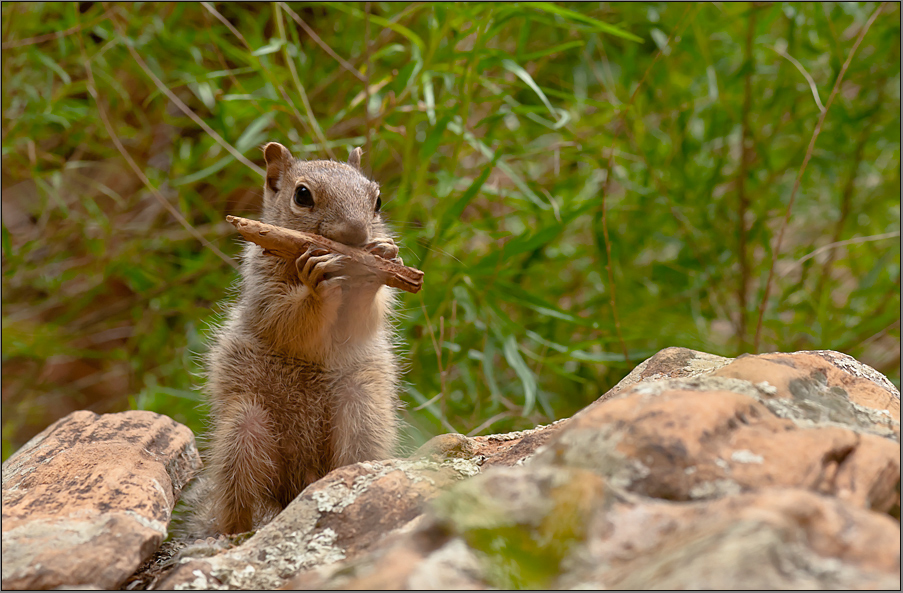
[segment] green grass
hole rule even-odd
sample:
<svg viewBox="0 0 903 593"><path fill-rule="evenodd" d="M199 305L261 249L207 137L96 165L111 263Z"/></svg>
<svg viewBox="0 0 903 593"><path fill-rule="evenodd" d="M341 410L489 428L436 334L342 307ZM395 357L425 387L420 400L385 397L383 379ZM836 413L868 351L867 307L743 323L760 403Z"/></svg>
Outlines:
<svg viewBox="0 0 903 593"><path fill-rule="evenodd" d="M811 78L823 107L860 32L878 3L834 4L388 4L23 4L2 4L2 216L3 458L55 419L79 408L105 412L136 408L156 410L202 431L197 356L236 275L229 262L240 247L226 214L255 216L259 208L263 142L279 141L304 157L345 159L353 146L365 146L364 167L383 185L384 211L398 233L404 261L426 271L424 291L403 296L398 330L407 364L404 417L410 446L440 432L486 433L525 428L572 414L601 395L644 358L666 346L683 346L729 356L754 351L836 349L870 363L900 385L900 239L900 184L900 5L886 4L858 47L828 112L797 192L793 190L821 110L803 73L783 53L793 57ZM778 235L792 195L794 200L756 341L757 324ZM116 142L148 179L138 177ZM297 22L298 18L319 35L319 44Z"/></svg>

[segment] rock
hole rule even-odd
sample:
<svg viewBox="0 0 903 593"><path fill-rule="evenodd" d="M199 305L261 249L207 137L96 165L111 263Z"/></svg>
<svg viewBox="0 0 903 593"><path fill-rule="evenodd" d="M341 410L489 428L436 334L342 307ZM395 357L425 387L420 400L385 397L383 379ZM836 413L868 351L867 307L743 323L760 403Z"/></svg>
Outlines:
<svg viewBox="0 0 903 593"><path fill-rule="evenodd" d="M728 496L712 502L674 503L645 499L617 503L592 519L586 543L573 555L567 571L555 584L555 588L624 589L750 589L754 590L825 589L899 589L900 553L900 525L890 517L850 506L839 500L798 489L768 488L758 492Z"/></svg>
<svg viewBox="0 0 903 593"><path fill-rule="evenodd" d="M641 382L653 382L665 379L692 378L709 374L730 363L733 359L679 347L670 347L662 350L640 364L617 384L592 404L577 414L588 411L614 397L619 393Z"/></svg>
<svg viewBox="0 0 903 593"><path fill-rule="evenodd" d="M424 457L441 458L473 458L478 460L478 464L482 467L497 465L507 466L520 464L530 457L555 434L564 426L568 419L562 419L545 426L541 425L529 430L470 438L463 435L452 433L439 435L429 440L410 456L413 459Z"/></svg>
<svg viewBox="0 0 903 593"><path fill-rule="evenodd" d="M65 417L37 435L3 464L2 491L2 584L4 589L46 589L58 587L117 588L166 538L170 514L182 488L201 464L191 430L166 417L150 412L136 411L102 415L80 410Z"/></svg>
<svg viewBox="0 0 903 593"><path fill-rule="evenodd" d="M325 566L299 575L284 588L298 590L325 589L386 590L485 589L482 561L462 538L452 536L434 519L427 524L423 521L415 521L421 525L415 530L410 529L388 536L382 544L371 552L351 561Z"/></svg>
<svg viewBox="0 0 903 593"><path fill-rule="evenodd" d="M661 588L900 588L900 395L879 373L847 356L828 351L766 354L729 359L681 348L668 348L646 360L601 398L571 418L519 432L472 438L452 433L433 438L409 458L357 464L335 470L309 487L269 524L256 532L193 542L171 539L128 582L128 588L306 589Z"/></svg>
<svg viewBox="0 0 903 593"><path fill-rule="evenodd" d="M899 524L888 516L849 506L839 500L798 489L767 488L759 492L728 495L716 501L677 503L644 497L624 497L606 487L604 479L584 471L552 467L532 468L528 465L492 468L480 476L457 485L437 499L432 512L415 528L387 539L384 545L361 557L300 575L289 584L294 589L392 589L396 590L516 588L579 589L768 589L829 588L898 589L900 564Z"/></svg>
<svg viewBox="0 0 903 593"><path fill-rule="evenodd" d="M514 467L493 467L486 474L457 484L436 500L431 512L412 530L397 535L376 550L353 562L301 576L291 583L292 588L393 589L483 589L491 586L505 588L546 588L558 573L559 563L586 534L587 520L604 501L604 480L590 472L556 468L529 469L523 465Z"/></svg>
<svg viewBox="0 0 903 593"><path fill-rule="evenodd" d="M526 588L646 589L651 588L785 589L802 588L900 588L900 469L898 391L863 365L836 352L775 354L728 359L672 347L650 358L602 398L570 419L535 432L470 438L444 434L417 453L443 457L483 457L482 474L457 484L431 504L425 515L353 559L307 571L289 582L293 588L329 589Z"/></svg>
<svg viewBox="0 0 903 593"><path fill-rule="evenodd" d="M466 459L475 457L478 453L478 443L473 439L457 433L448 433L433 437L416 450L409 458L414 459L425 458L429 457L450 459L451 458L462 458Z"/></svg>
<svg viewBox="0 0 903 593"><path fill-rule="evenodd" d="M354 560L380 542L380 550L386 550L384 540L392 542L391 532L410 528L423 513L426 502L438 495L443 488L459 480L479 474L481 466L520 464L561 427L561 422L531 430L486 437L469 438L458 434L439 435L426 443L407 459L357 464L335 470L308 488L272 522L241 546L224 552L197 545L181 552L185 558L157 588L308 588L317 578L316 573L303 571L339 560ZM415 547L402 547L385 556L379 556L360 586L371 588L388 588L402 574L392 567L409 564L413 554L422 554L425 545L420 541ZM413 584L434 582L440 573L465 588L474 582L465 574L456 580L445 556L453 553L446 550L431 560L435 569L419 568L417 563L411 563ZM203 559L189 559L189 554L211 556ZM439 541L434 534L425 540ZM296 580L286 580L300 573Z"/></svg>
<svg viewBox="0 0 903 593"><path fill-rule="evenodd" d="M815 353L801 352L790 354L776 353L741 357L715 371L712 375L746 380L752 382L766 382L777 390L768 395L792 401L794 410L782 409L783 404L776 402L765 402L777 414L818 423L833 422L852 428L889 436L893 432L899 442L900 395L894 386L876 371L848 356L828 351L820 351ZM871 377L877 376L885 380L877 382Z"/></svg>
<svg viewBox="0 0 903 593"><path fill-rule="evenodd" d="M480 472L475 460L454 458L437 463L423 459L360 463L337 469L307 488L276 518L240 546L203 559L185 558L156 589L192 588L273 589L285 586L291 577L317 566L355 557L367 551L387 534L404 526L421 515L425 502L439 494L440 488Z"/></svg>
<svg viewBox="0 0 903 593"><path fill-rule="evenodd" d="M886 438L856 432L832 424L803 430L790 420L779 418L753 397L733 391L698 389L706 380L694 379L697 390L676 385L687 380L672 380L651 388L638 384L624 394L573 419L532 461L536 464L588 469L606 477L613 485L650 497L678 501L713 498L768 486L797 487L837 496L864 508L886 512L899 505L900 458L898 444ZM711 387L724 386L719 380Z"/></svg>
<svg viewBox="0 0 903 593"><path fill-rule="evenodd" d="M602 508L606 495L605 481L591 472L568 468L535 467L525 466L498 467L487 470L486 474L458 485L437 500L434 507L436 515L449 532L461 537L483 560L483 575L489 585L505 589L549 588L559 573L561 563L587 535L588 519Z"/></svg>

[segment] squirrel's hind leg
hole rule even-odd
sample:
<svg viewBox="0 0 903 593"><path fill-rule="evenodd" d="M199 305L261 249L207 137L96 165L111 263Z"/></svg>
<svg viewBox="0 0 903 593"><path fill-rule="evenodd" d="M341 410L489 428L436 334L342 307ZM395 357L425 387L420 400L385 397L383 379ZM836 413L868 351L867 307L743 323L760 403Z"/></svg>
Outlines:
<svg viewBox="0 0 903 593"><path fill-rule="evenodd" d="M224 533L238 533L252 530L256 511L264 510L265 501L272 500L279 471L279 452L273 424L266 409L255 403L245 401L236 404L222 414L215 432L210 453L210 466L213 485L212 514L219 530Z"/></svg>

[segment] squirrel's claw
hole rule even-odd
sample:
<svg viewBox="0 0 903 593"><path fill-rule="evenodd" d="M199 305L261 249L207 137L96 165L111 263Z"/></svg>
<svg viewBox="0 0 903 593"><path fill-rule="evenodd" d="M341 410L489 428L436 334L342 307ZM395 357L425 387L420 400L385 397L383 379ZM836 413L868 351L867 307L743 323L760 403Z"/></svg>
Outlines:
<svg viewBox="0 0 903 593"><path fill-rule="evenodd" d="M379 257L390 260L396 259L399 249L392 238L384 237L386 238L378 238L365 245L363 249Z"/></svg>
<svg viewBox="0 0 903 593"><path fill-rule="evenodd" d="M340 271L348 258L342 255L332 253L317 247L310 247L307 251L296 259L295 264L301 281L312 290L316 289L328 274Z"/></svg>

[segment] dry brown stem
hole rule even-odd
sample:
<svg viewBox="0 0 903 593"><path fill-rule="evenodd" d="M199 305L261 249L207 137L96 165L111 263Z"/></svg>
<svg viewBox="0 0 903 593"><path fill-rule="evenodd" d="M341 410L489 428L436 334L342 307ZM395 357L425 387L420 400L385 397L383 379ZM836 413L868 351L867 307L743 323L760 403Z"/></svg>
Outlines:
<svg viewBox="0 0 903 593"><path fill-rule="evenodd" d="M420 270L402 265L357 248L351 247L319 235L297 231L263 223L258 221L230 215L226 220L234 225L244 238L264 248L264 253L284 258L292 261L304 254L311 244L331 252L349 257L353 262L366 267L377 273L383 284L415 294L421 289L424 273Z"/></svg>

